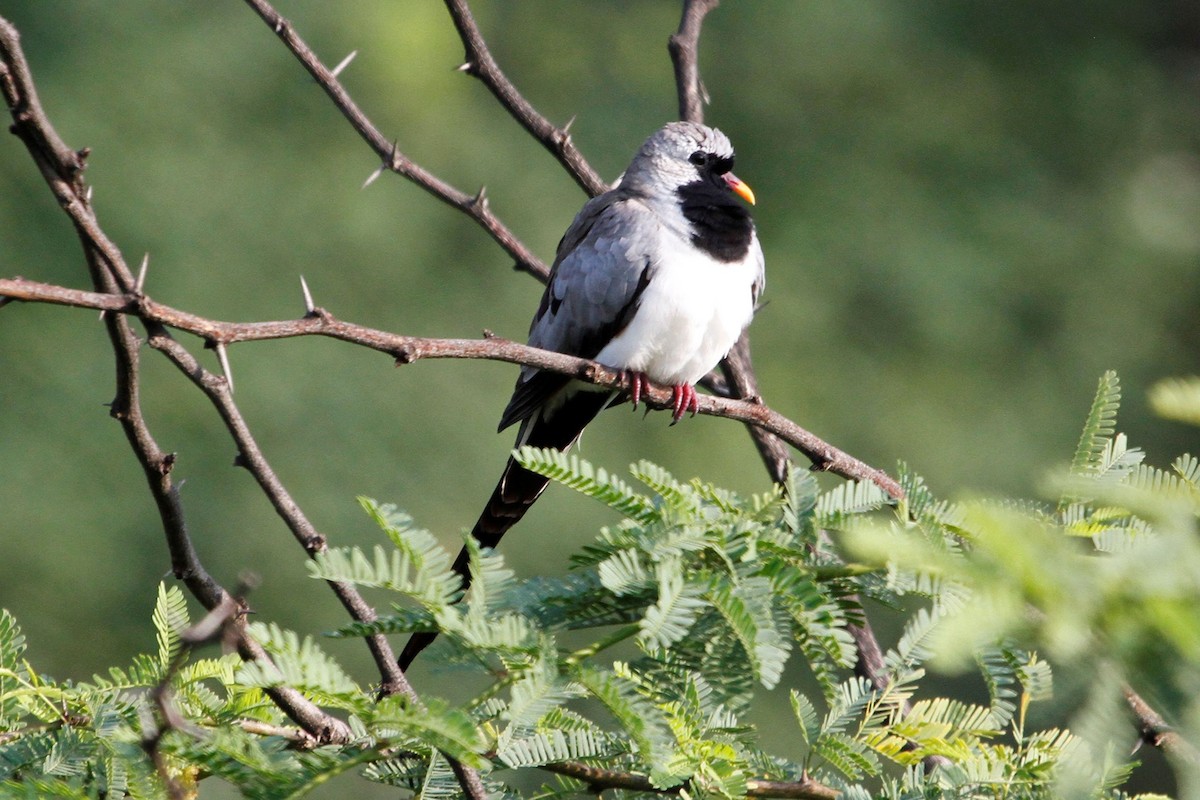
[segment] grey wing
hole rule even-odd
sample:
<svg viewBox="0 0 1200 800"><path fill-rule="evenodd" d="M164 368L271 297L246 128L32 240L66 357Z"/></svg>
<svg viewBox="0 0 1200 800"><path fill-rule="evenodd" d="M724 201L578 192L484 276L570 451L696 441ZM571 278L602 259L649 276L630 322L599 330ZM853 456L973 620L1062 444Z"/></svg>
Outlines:
<svg viewBox="0 0 1200 800"><path fill-rule="evenodd" d="M655 216L639 202L611 192L589 201L562 239L550 279L530 328L529 345L591 359L629 323L652 273L659 228ZM500 430L527 418L570 382L570 377L523 366L513 394L501 420Z"/></svg>

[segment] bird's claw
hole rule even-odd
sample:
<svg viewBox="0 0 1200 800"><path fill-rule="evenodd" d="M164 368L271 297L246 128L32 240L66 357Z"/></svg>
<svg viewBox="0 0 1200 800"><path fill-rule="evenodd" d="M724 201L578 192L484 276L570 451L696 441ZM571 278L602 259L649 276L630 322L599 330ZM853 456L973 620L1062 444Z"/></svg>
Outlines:
<svg viewBox="0 0 1200 800"><path fill-rule="evenodd" d="M632 409L636 411L644 391L649 384L649 380L645 373L629 371L627 369L626 374L630 384L630 390Z"/></svg>
<svg viewBox="0 0 1200 800"><path fill-rule="evenodd" d="M698 395L694 387L689 384L677 384L672 387L672 398L671 402L672 416L672 425L678 422L686 412L695 417L699 409ZM627 370L625 374L630 386L629 391L633 410L637 409L643 395L650 384L650 380L645 373Z"/></svg>
<svg viewBox="0 0 1200 800"><path fill-rule="evenodd" d="M678 384L672 387L672 425L678 422L683 416L685 412L690 412L691 416L695 416L699 408L698 395L693 385L688 384Z"/></svg>

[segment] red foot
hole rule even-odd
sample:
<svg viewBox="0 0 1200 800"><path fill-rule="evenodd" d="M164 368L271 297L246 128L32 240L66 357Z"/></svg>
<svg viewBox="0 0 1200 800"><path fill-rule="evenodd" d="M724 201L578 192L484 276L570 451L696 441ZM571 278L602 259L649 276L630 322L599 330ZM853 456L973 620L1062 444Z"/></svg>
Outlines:
<svg viewBox="0 0 1200 800"><path fill-rule="evenodd" d="M678 422L686 411L690 411L693 417L698 411L698 395L692 385L686 384L679 384L672 387L672 396L673 418L672 425Z"/></svg>
<svg viewBox="0 0 1200 800"><path fill-rule="evenodd" d="M693 386L688 384L677 384L672 387L672 424L676 424L688 411L693 416L699 411L698 395ZM651 384L650 380L645 373L626 370L626 376L630 384L630 397L633 409L637 409L643 394Z"/></svg>
<svg viewBox="0 0 1200 800"><path fill-rule="evenodd" d="M632 372L627 370L626 373L631 384L630 389L632 408L636 411L641 399L642 394L650 382L645 373L637 372Z"/></svg>

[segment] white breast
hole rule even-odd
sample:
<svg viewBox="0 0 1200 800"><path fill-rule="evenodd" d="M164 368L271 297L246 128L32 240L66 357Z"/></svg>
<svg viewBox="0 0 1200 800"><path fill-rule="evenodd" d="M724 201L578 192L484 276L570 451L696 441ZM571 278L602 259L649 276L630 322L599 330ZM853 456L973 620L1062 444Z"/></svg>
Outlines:
<svg viewBox="0 0 1200 800"><path fill-rule="evenodd" d="M711 370L726 355L750 321L753 314L752 286L758 274L761 252L755 242L748 257L740 262L720 262L680 240L663 254L641 298L637 312L627 327L597 354L596 360L608 366L644 373L654 382L668 385L693 384Z"/></svg>

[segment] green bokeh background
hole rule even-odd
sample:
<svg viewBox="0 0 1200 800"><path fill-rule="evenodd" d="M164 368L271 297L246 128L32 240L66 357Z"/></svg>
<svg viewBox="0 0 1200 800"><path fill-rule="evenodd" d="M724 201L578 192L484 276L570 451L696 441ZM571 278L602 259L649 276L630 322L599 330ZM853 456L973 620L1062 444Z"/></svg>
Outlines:
<svg viewBox="0 0 1200 800"><path fill-rule="evenodd" d="M768 269L767 301L751 330L762 392L773 407L867 462L889 468L904 459L940 492L1033 493L1044 470L1069 458L1098 375L1113 367L1127 387L1120 427L1159 464L1200 445L1194 431L1149 416L1143 390L1158 377L1197 371L1200 331L1200 14L1195 2L747 2L730 0L707 20L701 67L712 102L707 114L738 146L738 174L753 186ZM69 145L93 148L87 172L101 224L134 265L149 252L148 294L181 309L230 321L290 318L303 312L298 276L305 275L318 303L345 320L417 335L523 337L540 292L472 222L392 175L360 189L378 161L250 8L232 0L202 3L0 0L0 13L18 25L45 108ZM153 646L148 621L155 585L170 569L155 509L121 431L102 405L114 395L110 349L94 312L17 304L0 309L0 600L24 625L37 668L78 679ZM359 493L399 504L453 547L491 488L512 439L493 434L516 368L480 362L425 362L395 370L385 357L332 341L312 339L237 345L231 352L239 404L270 461L311 520L339 546L379 540L353 500ZM458 65L463 52L444 8L436 2L280 2L280 8L329 65L358 50L343 82L365 111L413 159L468 192L486 184L494 211L545 260L584 198L577 187ZM529 99L552 120L566 122L601 175L615 178L645 136L676 113L666 38L679 22L676 2L480 2L475 12L500 64ZM235 450L208 402L155 352L144 355L146 412L159 445L174 452L193 538L209 570L229 585L247 568L264 576L253 601L262 618L314 634L345 621L332 595L306 577L303 555L246 473L231 466ZM706 417L668 429L665 416L610 412L587 433L581 452L611 469L642 458L743 491L765 490L768 480L742 428ZM75 236L18 139L0 139L0 274L88 287ZM611 517L569 491L554 488L505 543L504 553L522 574L554 572ZM328 647L370 680L365 649L351 641Z"/></svg>

